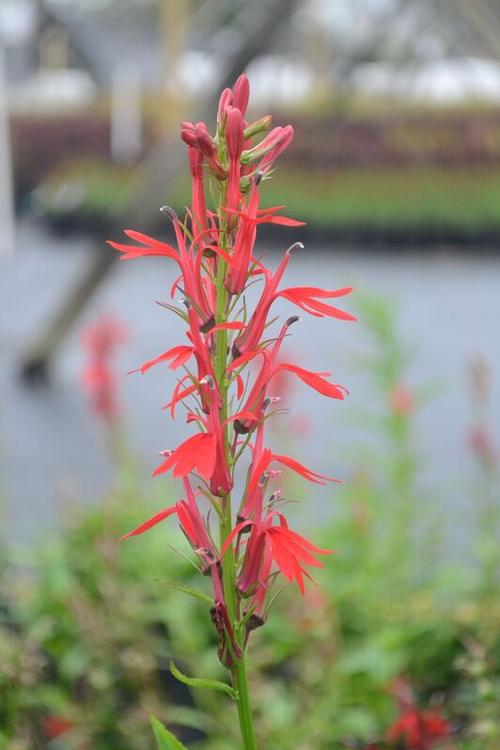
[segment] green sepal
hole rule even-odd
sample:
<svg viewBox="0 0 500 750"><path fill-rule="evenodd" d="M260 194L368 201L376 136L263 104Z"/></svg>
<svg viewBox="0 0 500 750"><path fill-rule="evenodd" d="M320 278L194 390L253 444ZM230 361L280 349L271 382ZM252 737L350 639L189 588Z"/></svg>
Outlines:
<svg viewBox="0 0 500 750"><path fill-rule="evenodd" d="M192 678L185 675L181 672L178 669L172 661L170 661L170 670L173 676L181 682L193 688L201 688L212 689L217 691L224 692L235 700L236 700L236 691L231 686L226 683L216 680L200 678Z"/></svg>
<svg viewBox="0 0 500 750"><path fill-rule="evenodd" d="M155 717L151 714L150 719L151 726L156 740L158 750L188 750L185 745L184 745Z"/></svg>
<svg viewBox="0 0 500 750"><path fill-rule="evenodd" d="M162 581L158 579L161 583L165 585L174 589L190 595L212 606L214 604L213 600L210 596L199 590L185 585L179 582L171 581Z"/></svg>

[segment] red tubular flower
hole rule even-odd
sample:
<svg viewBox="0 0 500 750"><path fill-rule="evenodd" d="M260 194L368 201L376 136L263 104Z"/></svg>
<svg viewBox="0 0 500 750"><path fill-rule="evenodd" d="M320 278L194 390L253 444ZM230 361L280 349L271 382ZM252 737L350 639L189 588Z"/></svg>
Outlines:
<svg viewBox="0 0 500 750"><path fill-rule="evenodd" d="M240 159L244 144L244 136L243 138L244 124L240 110L235 107L230 107L227 112L226 119L226 138L229 161L229 169L227 189L227 208L231 210L236 210L239 205L241 195L240 190Z"/></svg>
<svg viewBox="0 0 500 750"><path fill-rule="evenodd" d="M238 583L240 590L246 592L260 583L260 571L264 562L266 544L270 544L270 554L279 569L288 580L296 582L302 594L305 594L304 577L310 577L303 565L320 568L324 566L313 556L319 554L333 554L332 550L318 548L304 537L289 529L286 520L283 515L270 511L261 522L243 521L236 525L222 547L221 555L224 555L235 536L243 530L251 529L241 576ZM277 517L281 524L277 526L273 522Z"/></svg>
<svg viewBox="0 0 500 750"><path fill-rule="evenodd" d="M188 157L192 180L192 197L193 233L195 235L201 232L205 232L207 228L207 214L205 201L203 168L203 153L194 147L188 147Z"/></svg>
<svg viewBox="0 0 500 750"><path fill-rule="evenodd" d="M248 281L248 271L255 242L257 227L256 221L259 198L259 194L258 187L260 180L254 178L248 204L247 213L241 215L241 219L236 236L233 254L235 265L230 268L226 282L226 288L232 294L240 294L244 289Z"/></svg>

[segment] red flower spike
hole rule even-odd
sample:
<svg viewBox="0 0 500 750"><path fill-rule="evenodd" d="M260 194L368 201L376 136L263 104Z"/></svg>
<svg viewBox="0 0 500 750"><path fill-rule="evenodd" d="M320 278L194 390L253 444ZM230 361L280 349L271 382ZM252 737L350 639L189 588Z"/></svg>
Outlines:
<svg viewBox="0 0 500 750"><path fill-rule="evenodd" d="M274 272L255 253L256 234L260 224L297 227L304 223L281 213L283 206L260 208L260 193L264 178L293 137L292 126L270 128L271 118L266 116L249 123L244 120L249 98L248 78L241 75L231 90L226 88L219 100L216 135L212 135L204 122L181 122L181 138L186 144L192 183L192 203L181 220L166 206L162 210L172 223L176 242L172 245L133 230L124 231L129 243L109 242L126 260L146 256L168 257L177 267L170 295L182 297L183 310L170 306L185 321L188 344L175 346L140 366L142 374L163 361L172 371L184 366L185 372L176 381L167 407L174 418L177 404L185 406L187 423L196 431L174 450L162 452L163 460L154 472L155 476L169 471L184 481L185 497L149 518L122 538L139 535L173 515L212 584L214 604L210 613L217 633L218 655L224 665L237 668L250 633L264 622L269 610L269 591L278 574L295 583L303 594L310 569L323 566L319 556L330 554L289 528L284 515L277 510L285 500L282 489L268 489L285 468L316 484L339 480L314 471L292 457L274 452L265 445L265 428L279 398L275 391L286 372L328 398L345 399L347 389L329 381L330 373L312 371L279 356L282 345L296 316L289 318L278 330L271 328L270 311L275 299L284 298L312 316L351 321L356 319L331 301L349 294L351 287L333 290L310 286L279 288L296 242L283 256ZM236 521L232 523L229 498L237 465L247 446L252 453ZM209 515L202 512L200 495L205 495L225 523L227 538L214 543ZM207 210L205 195L206 171L215 177L225 204ZM229 561L225 551L234 543L238 570L231 581L226 581ZM247 312L246 288L254 282L261 292L254 309ZM194 493L189 479L194 476L202 482L199 493ZM234 602L224 601L228 582L233 587ZM241 616L246 617L244 631L235 625ZM254 433L254 444L238 435ZM101 371L95 366L94 377L101 378ZM190 357L197 365L191 368Z"/></svg>

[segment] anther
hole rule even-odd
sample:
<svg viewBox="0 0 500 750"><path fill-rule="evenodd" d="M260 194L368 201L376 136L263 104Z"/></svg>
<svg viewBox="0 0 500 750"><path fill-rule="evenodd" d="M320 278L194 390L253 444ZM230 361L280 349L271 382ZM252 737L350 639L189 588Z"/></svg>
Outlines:
<svg viewBox="0 0 500 750"><path fill-rule="evenodd" d="M161 212L168 216L168 217L171 221L175 221L179 218L178 217L175 211L169 206L165 205L160 208Z"/></svg>
<svg viewBox="0 0 500 750"><path fill-rule="evenodd" d="M301 320L300 316L296 315L290 317L286 320L285 325L288 327Z"/></svg>
<svg viewBox="0 0 500 750"><path fill-rule="evenodd" d="M290 254L293 252L297 249L304 249L304 244L301 242L296 242L290 246L285 253Z"/></svg>
<svg viewBox="0 0 500 750"><path fill-rule="evenodd" d="M260 487L264 487L269 479L270 475L269 472L264 472L260 477L258 481L259 488Z"/></svg>
<svg viewBox="0 0 500 750"><path fill-rule="evenodd" d="M214 389L215 385L214 381L211 375L207 374L201 379L200 379L199 383L204 385L208 385L210 389Z"/></svg>
<svg viewBox="0 0 500 750"><path fill-rule="evenodd" d="M278 489L271 495L269 499L269 503L273 503L282 499L284 495L284 491L282 489Z"/></svg>
<svg viewBox="0 0 500 750"><path fill-rule="evenodd" d="M253 182L254 186L258 187L264 177L264 173L258 170L254 173L253 178Z"/></svg>

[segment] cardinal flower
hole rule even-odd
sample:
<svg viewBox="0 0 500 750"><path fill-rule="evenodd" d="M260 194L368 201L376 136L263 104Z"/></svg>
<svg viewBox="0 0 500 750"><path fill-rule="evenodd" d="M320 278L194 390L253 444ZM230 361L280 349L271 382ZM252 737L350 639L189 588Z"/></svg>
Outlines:
<svg viewBox="0 0 500 750"><path fill-rule="evenodd" d="M339 481L266 444L266 429L281 395L275 392L284 373L331 400L343 400L348 390L332 380L328 369L311 368L280 351L296 315L275 327L270 315L275 300L282 299L312 316L352 322L355 317L337 306L337 301L352 292L348 286L333 289L307 285L288 287L283 280L294 249L304 245L295 242L284 254L275 270L270 269L256 250L257 234L263 223L299 228L304 223L281 212L286 207L261 205L266 181L271 178L277 157L291 144L294 129L289 125L271 127L270 115L248 121L249 81L244 74L220 95L214 133L205 122L181 122L181 137L187 148L187 157L192 183L192 204L181 217L165 205L161 210L170 221L174 236L172 243L127 228L125 243L109 242L126 260L149 256L163 258L178 269L170 291L172 301L158 303L183 321L186 338L143 363L136 371L144 373L157 366L173 381L171 394L165 408L172 418L183 412L193 433L171 450L161 451L162 461L153 474L159 477L168 472L184 484L183 498L163 508L122 538L138 537L170 517L175 517L203 573L211 579L213 603L209 613L216 632L218 657L231 673L245 747L255 748L246 678L246 652L251 632L266 621L274 597L273 588L279 578L296 584L303 595L312 569L322 567L321 557L332 554L289 527L282 508L286 502L282 488L274 486L283 471L290 470L317 486ZM259 294L252 308L246 291L251 284ZM246 478L241 494L236 492L238 475Z"/></svg>
<svg viewBox="0 0 500 750"><path fill-rule="evenodd" d="M235 536L244 530L250 529L242 571L238 580L238 588L243 593L247 593L259 587L261 580L260 572L263 567L268 544L271 558L285 577L290 581L296 582L302 594L305 594L304 576L311 578L303 565L320 568L324 566L316 559L315 555L322 554L332 554L333 550L323 549L316 546L304 537L288 528L287 521L281 513L269 512L262 521L242 521L236 525L222 548L221 554L224 555ZM275 520L279 520L279 524L275 526Z"/></svg>

